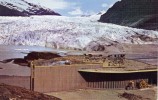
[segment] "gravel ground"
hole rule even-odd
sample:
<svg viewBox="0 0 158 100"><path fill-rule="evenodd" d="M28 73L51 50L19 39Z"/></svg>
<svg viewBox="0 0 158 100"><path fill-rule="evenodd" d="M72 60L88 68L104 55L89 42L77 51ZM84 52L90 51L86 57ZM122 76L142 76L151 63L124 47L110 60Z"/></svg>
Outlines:
<svg viewBox="0 0 158 100"><path fill-rule="evenodd" d="M0 84L0 100L62 100L53 96L51 96L37 92L31 91L27 89L15 86L8 85L4 84Z"/></svg>
<svg viewBox="0 0 158 100"><path fill-rule="evenodd" d="M52 95L62 99L63 100L157 100L157 87L153 87L155 88L142 89L140 90L127 90L129 91L125 90L91 90L87 89L82 90L81 88L81 90L71 91L66 92L66 91L61 92L57 92L47 93L48 95ZM122 94L126 93L128 94L123 97L119 96L122 95L124 95ZM133 97L128 97L131 96ZM135 99L130 99L133 98ZM125 98L126 97L128 98Z"/></svg>

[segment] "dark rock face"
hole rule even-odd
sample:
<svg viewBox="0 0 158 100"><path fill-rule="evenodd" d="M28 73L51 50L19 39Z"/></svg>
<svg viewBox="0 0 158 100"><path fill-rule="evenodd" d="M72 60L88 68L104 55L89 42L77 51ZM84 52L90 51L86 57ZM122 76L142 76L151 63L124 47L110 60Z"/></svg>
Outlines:
<svg viewBox="0 0 158 100"><path fill-rule="evenodd" d="M0 5L0 16L22 16L27 15L27 13L25 14L24 12L20 12L16 10L12 9L10 9L2 5Z"/></svg>
<svg viewBox="0 0 158 100"><path fill-rule="evenodd" d="M25 5L26 7L27 5L27 9L25 8L19 7L18 5L14 5L8 2L0 2L0 16L23 16L38 15L61 15L55 12L50 9L39 6L41 5L37 5L30 3L29 3L23 0L18 0L24 3Z"/></svg>
<svg viewBox="0 0 158 100"><path fill-rule="evenodd" d="M99 45L94 46L92 49L94 51L104 51L105 49L105 47L104 46L99 44Z"/></svg>
<svg viewBox="0 0 158 100"><path fill-rule="evenodd" d="M146 29L157 30L158 30L158 5L158 0L123 0L115 3L114 6L109 9L106 13L102 15L99 21L101 22L112 23L120 25L133 27Z"/></svg>

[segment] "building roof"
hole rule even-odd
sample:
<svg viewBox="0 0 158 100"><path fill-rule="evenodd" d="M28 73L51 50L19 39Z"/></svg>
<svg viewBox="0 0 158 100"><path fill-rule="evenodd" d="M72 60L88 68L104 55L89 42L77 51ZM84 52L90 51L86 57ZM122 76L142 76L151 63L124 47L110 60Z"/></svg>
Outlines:
<svg viewBox="0 0 158 100"><path fill-rule="evenodd" d="M110 70L106 68L98 68L96 69L81 69L77 70L80 72L93 73L114 73L112 74L117 73L115 74L120 73L134 73L147 72L154 72L158 71L158 69L149 69L135 70ZM116 68L115 67L115 69L116 69Z"/></svg>

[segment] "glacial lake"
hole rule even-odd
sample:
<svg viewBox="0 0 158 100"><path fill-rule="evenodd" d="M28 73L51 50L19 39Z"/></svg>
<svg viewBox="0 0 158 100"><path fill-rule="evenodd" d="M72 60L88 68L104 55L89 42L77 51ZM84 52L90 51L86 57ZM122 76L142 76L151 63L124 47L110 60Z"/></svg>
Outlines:
<svg viewBox="0 0 158 100"><path fill-rule="evenodd" d="M24 56L28 55L26 54L32 51L44 51L59 52L59 50L57 50L50 48L43 47L37 46L21 46L5 45L0 45L0 61L6 60L6 59L19 58L24 58ZM11 63L13 62L6 63L2 63L0 62L0 75L19 76L30 76L30 68L26 66L22 66L15 64ZM62 52L61 49L60 51Z"/></svg>

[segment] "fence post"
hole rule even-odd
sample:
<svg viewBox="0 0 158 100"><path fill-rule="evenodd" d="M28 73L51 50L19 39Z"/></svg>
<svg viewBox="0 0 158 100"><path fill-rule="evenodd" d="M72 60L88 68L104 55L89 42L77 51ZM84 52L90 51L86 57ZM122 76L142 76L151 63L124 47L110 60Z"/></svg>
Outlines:
<svg viewBox="0 0 158 100"><path fill-rule="evenodd" d="M34 77L35 71L34 73L35 67L35 66L32 60L30 63L31 71L31 75L30 84L30 88L33 92L34 90Z"/></svg>

